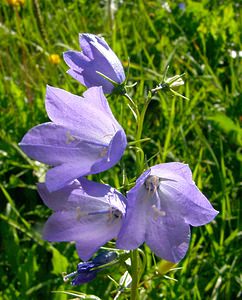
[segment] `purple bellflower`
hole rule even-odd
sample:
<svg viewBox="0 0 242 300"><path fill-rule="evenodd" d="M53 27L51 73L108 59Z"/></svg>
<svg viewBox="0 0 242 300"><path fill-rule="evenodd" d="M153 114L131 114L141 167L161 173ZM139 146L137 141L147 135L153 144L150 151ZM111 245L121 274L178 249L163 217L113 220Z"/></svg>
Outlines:
<svg viewBox="0 0 242 300"><path fill-rule="evenodd" d="M74 51L68 51L64 53L64 59L66 63L70 68L67 73L77 80L82 84L87 87L102 86L104 93L110 93L114 90L114 85L109 81L96 72L99 72L118 84L122 84L125 80L125 76L123 68L121 63L118 58L105 41L104 39L92 34L80 34L79 39L82 52Z"/></svg>
<svg viewBox="0 0 242 300"><path fill-rule="evenodd" d="M117 253L115 252L107 251L103 251L97 255L93 260L86 262L82 262L77 265L77 271L73 272L69 274L64 277L64 281L66 281L70 279L68 278L74 277L74 278L71 283L73 286L83 284L89 282L95 278L98 272L102 271L106 266L107 268L106 264L108 264L113 261L117 258Z"/></svg>
<svg viewBox="0 0 242 300"><path fill-rule="evenodd" d="M94 87L87 90L82 97L77 96L58 88L47 86L46 101L46 108L48 115L52 122L41 124L31 129L23 138L19 145L24 152L32 158L41 162L45 163L54 167L47 172L46 177L46 185L50 192L61 188L75 179L85 175L98 173L109 169L119 161L126 147L127 143L126 136L124 131L113 115L101 87Z"/></svg>
<svg viewBox="0 0 242 300"><path fill-rule="evenodd" d="M203 225L213 220L218 213L212 206L205 196L199 191L192 179L192 174L188 165L174 162L161 164L152 167L141 175L136 182L136 185L127 193L127 210L126 217L121 230L116 244L118 248L129 250L136 248L144 242L147 244L156 255L164 259L175 263L181 260L185 255L189 247L190 233L190 225L195 226Z"/></svg>
<svg viewBox="0 0 242 300"><path fill-rule="evenodd" d="M93 182L83 178L72 182L72 183L57 191L50 193L43 182L38 185L38 191L44 203L54 211L45 224L43 232L43 239L54 242L69 241L75 241L78 254L81 259L85 261L89 259L100 247L110 240L117 237L121 227L125 213L126 202L126 198L116 190L108 185Z"/></svg>

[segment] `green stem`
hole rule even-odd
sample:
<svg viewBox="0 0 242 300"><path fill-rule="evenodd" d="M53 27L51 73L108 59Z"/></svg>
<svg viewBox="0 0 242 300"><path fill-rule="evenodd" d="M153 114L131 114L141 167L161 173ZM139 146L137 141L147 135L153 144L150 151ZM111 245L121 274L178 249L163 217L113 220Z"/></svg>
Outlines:
<svg viewBox="0 0 242 300"><path fill-rule="evenodd" d="M152 98L152 96L153 95L149 94L144 104L143 108L141 112L138 116L137 123L138 128L137 129L136 140L140 142L137 143L137 147L141 150L136 152L137 166L137 175L139 176L142 171L143 171L144 163L144 154L142 153L141 146L141 140L143 128L144 118L149 104Z"/></svg>
<svg viewBox="0 0 242 300"><path fill-rule="evenodd" d="M138 291L139 277L139 257L138 250L136 249L131 252L131 260L132 276L131 293L131 295L130 300L135 300L139 299Z"/></svg>
<svg viewBox="0 0 242 300"><path fill-rule="evenodd" d="M143 107L143 111L142 109L140 116L139 114L138 127L136 138L136 140L140 140L142 135L143 128L143 124L146 111L151 100L151 96L150 98L149 96L145 103Z"/></svg>
<svg viewBox="0 0 242 300"><path fill-rule="evenodd" d="M149 93L144 104L141 112L139 112L137 105L127 93L123 94L128 100L130 108L136 120L137 124L137 129L135 141L135 144L137 144L136 155L136 159L137 175L138 177L144 168L144 153L141 148L143 125L146 112L149 104L152 98L152 93ZM139 281L144 270L144 266L141 266L141 262L138 249L130 251L131 265L131 274L132 278L131 291L131 295L130 300L139 300L139 295L138 291ZM142 262L145 264L145 261Z"/></svg>

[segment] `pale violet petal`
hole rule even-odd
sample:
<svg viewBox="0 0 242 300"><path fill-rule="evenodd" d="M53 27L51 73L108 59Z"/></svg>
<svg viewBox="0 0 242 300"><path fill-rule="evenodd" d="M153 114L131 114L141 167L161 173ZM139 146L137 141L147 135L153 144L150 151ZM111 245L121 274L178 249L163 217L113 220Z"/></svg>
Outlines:
<svg viewBox="0 0 242 300"><path fill-rule="evenodd" d="M184 222L182 218L177 215L172 214L162 217L158 217L154 216L150 218L147 225L147 229L146 233L145 240L147 244L156 255L164 259L175 263L181 260L185 255L187 251L189 246L190 236L190 229L188 224Z"/></svg>

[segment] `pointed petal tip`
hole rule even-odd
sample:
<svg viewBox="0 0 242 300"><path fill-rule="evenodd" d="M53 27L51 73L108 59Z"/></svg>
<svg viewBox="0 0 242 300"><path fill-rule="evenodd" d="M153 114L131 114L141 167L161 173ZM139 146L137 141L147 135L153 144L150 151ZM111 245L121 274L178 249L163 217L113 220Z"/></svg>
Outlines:
<svg viewBox="0 0 242 300"><path fill-rule="evenodd" d="M46 87L46 94L45 101L46 101L54 95L55 95L55 92L58 91L65 91L61 89L47 84Z"/></svg>

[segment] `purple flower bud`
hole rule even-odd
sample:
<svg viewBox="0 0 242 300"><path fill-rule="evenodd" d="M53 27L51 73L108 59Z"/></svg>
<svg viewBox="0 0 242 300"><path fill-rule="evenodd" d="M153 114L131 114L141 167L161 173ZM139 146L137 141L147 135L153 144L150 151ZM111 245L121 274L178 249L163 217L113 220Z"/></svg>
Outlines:
<svg viewBox="0 0 242 300"><path fill-rule="evenodd" d="M206 224L213 220L218 213L212 206L205 196L199 191L192 179L192 174L188 166L184 164L176 162L160 164L152 167L140 176L137 181L135 186L128 192L127 199L127 213L116 244L118 248L129 250L134 249L145 242L157 256L172 262L178 262L184 257L189 247L190 235L190 228L189 224L193 226L198 226Z"/></svg>
<svg viewBox="0 0 242 300"><path fill-rule="evenodd" d="M96 270L89 270L85 271L82 271L77 273L76 277L72 280L71 284L74 286L87 283L93 280L96 276L98 271Z"/></svg>
<svg viewBox="0 0 242 300"><path fill-rule="evenodd" d="M44 183L38 184L38 191L44 203L50 208L54 210L54 212L45 224L43 234L44 239L54 242L69 241L75 241L78 254L82 260L88 260L99 248L110 240L117 237L121 227L125 213L126 201L125 197L116 190L108 185L93 182L81 177L60 190L50 193L47 189ZM102 261L93 261L97 264L105 264L104 257ZM105 259L108 260L107 256Z"/></svg>
<svg viewBox="0 0 242 300"><path fill-rule="evenodd" d="M32 158L54 167L47 172L46 179L46 185L49 191L54 191L64 186L73 180L81 176L98 173L110 168L119 161L126 147L127 143L126 136L124 131L113 115L101 87L94 87L89 89L80 97L60 89L48 86L46 96L46 108L48 115L52 122L44 123L33 128L25 135L20 143L21 149Z"/></svg>
<svg viewBox="0 0 242 300"><path fill-rule="evenodd" d="M125 80L125 76L123 68L121 63L115 54L107 44L104 39L92 34L80 34L79 41L80 39L80 46L83 52L72 51L68 51L64 53L64 59L66 63L70 68L67 73L77 80L82 84L87 87L102 86L104 93L110 93L114 90L114 85L106 79L96 72L100 72L110 79L118 84L122 84Z"/></svg>
<svg viewBox="0 0 242 300"><path fill-rule="evenodd" d="M71 283L73 285L78 285L86 283L94 279L99 271L103 271L102 270L107 267L104 265L113 261L117 258L117 253L109 251L103 251L97 255L93 260L86 262L82 262L77 265L77 271L73 272L69 274L64 277L64 281L66 281L70 278L75 276Z"/></svg>
<svg viewBox="0 0 242 300"><path fill-rule="evenodd" d="M97 265L103 265L108 263L112 261L117 258L117 253L112 251L103 251L99 253L92 261Z"/></svg>

